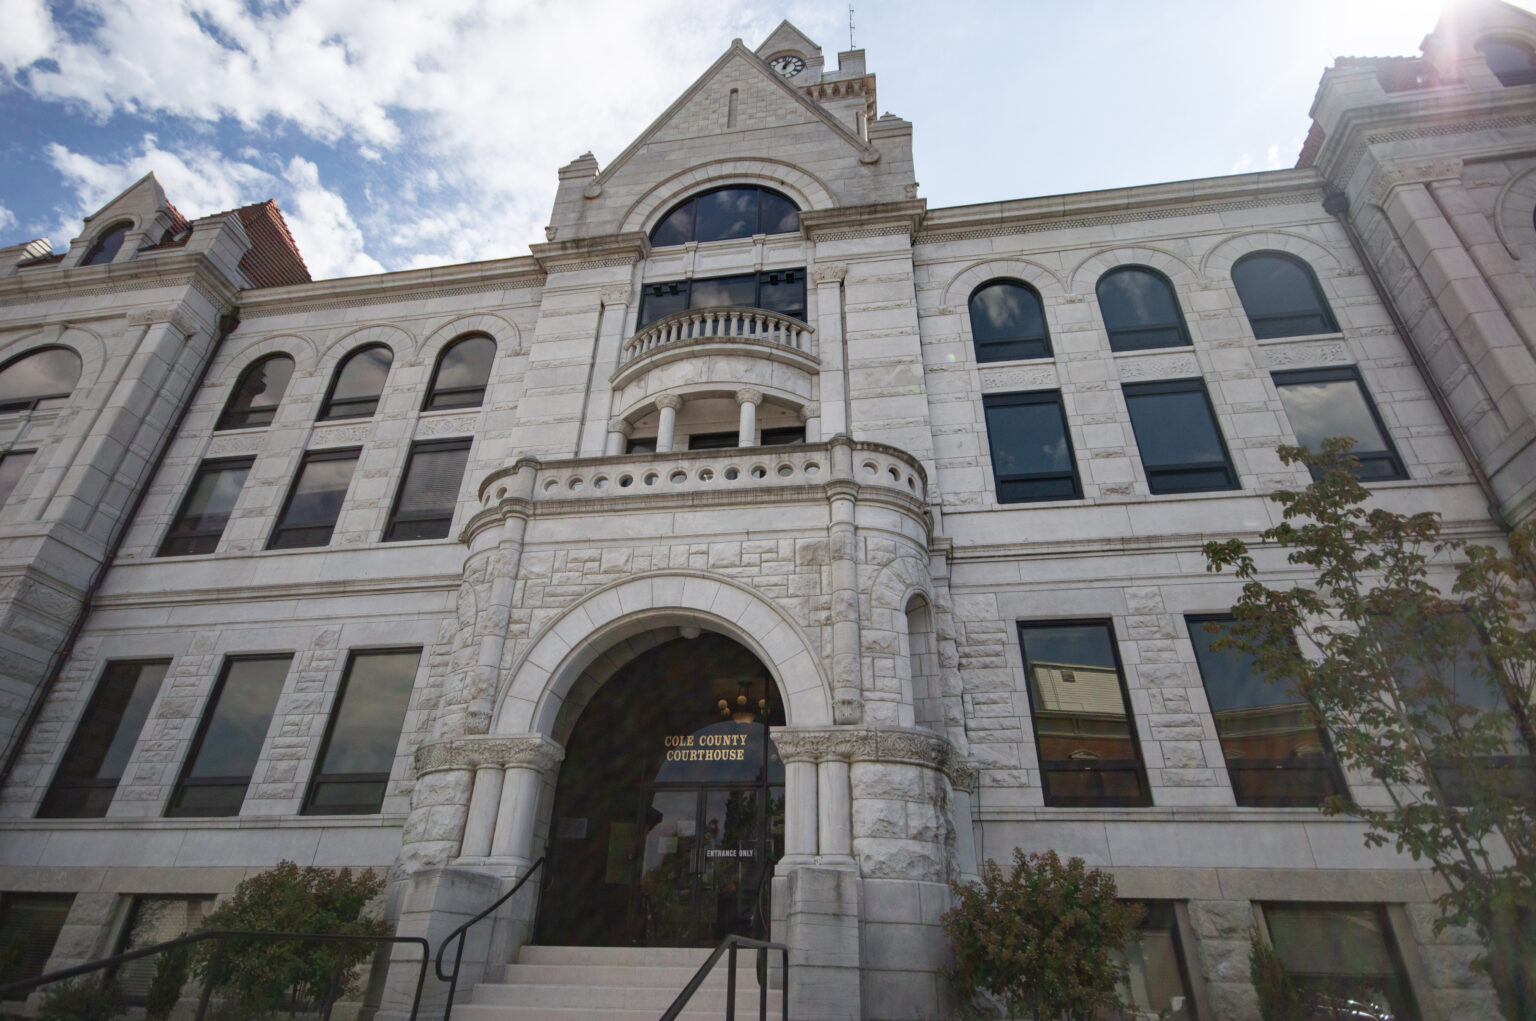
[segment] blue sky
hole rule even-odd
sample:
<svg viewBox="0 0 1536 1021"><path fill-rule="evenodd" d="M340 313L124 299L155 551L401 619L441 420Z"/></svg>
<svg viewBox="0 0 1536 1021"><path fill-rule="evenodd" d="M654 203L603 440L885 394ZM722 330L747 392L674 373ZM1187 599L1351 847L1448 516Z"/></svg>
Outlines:
<svg viewBox="0 0 1536 1021"><path fill-rule="evenodd" d="M80 220L148 170L155 170L173 204L192 217L276 197L316 279L524 254L543 235L559 167L587 149L606 165L738 36L755 48L784 16L821 44L830 67L848 43L847 1L576 0L0 0L0 245L46 236L60 249L80 230ZM1292 165L1310 121L1307 113L1320 73L1338 56L1413 55L1440 15L1441 0L1021 0L1006 2L855 0L855 38L878 77L879 109L913 120L920 194L934 207L1200 177Z"/></svg>

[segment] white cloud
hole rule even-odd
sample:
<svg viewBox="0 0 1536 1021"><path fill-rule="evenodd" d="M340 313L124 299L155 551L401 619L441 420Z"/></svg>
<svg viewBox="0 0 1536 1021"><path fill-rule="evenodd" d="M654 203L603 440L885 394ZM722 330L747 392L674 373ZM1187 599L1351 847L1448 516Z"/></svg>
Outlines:
<svg viewBox="0 0 1536 1021"><path fill-rule="evenodd" d="M284 217L313 278L379 273L385 268L363 251L364 239L343 198L321 185L316 164L295 156L290 162L284 176L290 188L290 205L283 205Z"/></svg>
<svg viewBox="0 0 1536 1021"><path fill-rule="evenodd" d="M1251 153L1245 153L1233 163L1229 172L1235 174L1248 172L1253 169L1254 159Z"/></svg>
<svg viewBox="0 0 1536 1021"><path fill-rule="evenodd" d="M8 230L17 225L17 219L13 213L3 205L0 205L0 230ZM0 244L7 243L6 239L0 239Z"/></svg>
<svg viewBox="0 0 1536 1021"><path fill-rule="evenodd" d="M51 55L58 43L48 10L42 0L0 0L0 25L5 25L5 31L0 33L0 68L17 69L26 67L37 60Z"/></svg>
<svg viewBox="0 0 1536 1021"><path fill-rule="evenodd" d="M1278 143L1274 143L1269 146L1266 153L1266 169L1273 170L1283 168L1283 164L1280 155L1280 147Z"/></svg>

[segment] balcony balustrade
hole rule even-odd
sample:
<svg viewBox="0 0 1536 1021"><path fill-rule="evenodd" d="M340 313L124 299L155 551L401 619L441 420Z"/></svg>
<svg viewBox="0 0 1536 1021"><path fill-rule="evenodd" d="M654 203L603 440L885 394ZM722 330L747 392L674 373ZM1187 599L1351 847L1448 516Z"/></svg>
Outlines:
<svg viewBox="0 0 1536 1021"><path fill-rule="evenodd" d="M716 343L759 345L789 349L811 358L816 356L812 349L814 329L798 319L764 309L740 307L717 307L687 310L664 317L642 328L622 348L619 365L621 371L653 354L687 345Z"/></svg>

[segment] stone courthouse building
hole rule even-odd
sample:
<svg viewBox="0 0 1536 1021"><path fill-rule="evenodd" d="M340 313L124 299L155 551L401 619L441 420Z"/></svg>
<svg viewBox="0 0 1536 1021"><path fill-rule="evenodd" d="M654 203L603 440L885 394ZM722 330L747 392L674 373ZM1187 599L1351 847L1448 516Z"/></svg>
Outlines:
<svg viewBox="0 0 1536 1021"><path fill-rule="evenodd" d="M1380 804L1385 792L1335 766L1327 736L1210 640L1239 585L1204 570L1201 545L1275 524L1269 492L1307 482L1274 448L1350 434L1380 506L1440 512L1452 535L1493 542L1536 507L1536 17L1486 0L1449 12L1415 57L1343 58L1324 72L1295 169L932 209L913 176L913 124L877 110L875 77L858 49L835 61L787 22L754 50L736 40L634 143L603 166L589 153L562 167L546 239L521 258L313 282L272 202L188 221L148 176L92 216L62 256L40 241L0 249L0 727L7 739L0 796L0 937L25 942L21 970L59 967L180 933L243 878L283 860L388 871L387 915L399 933L437 939L545 860L491 938L471 941L461 1017L655 1017L682 985L683 967L730 932L787 942L794 1018L945 1017L947 887L1019 848L1081 856L1149 906L1125 990L1144 1018L1254 1019L1247 939L1257 925L1297 978L1400 1019L1494 1017L1466 939L1433 931L1435 880L1418 862L1362 846L1362 825L1315 810L1330 792ZM383 1017L403 1017L399 974L371 990Z"/></svg>

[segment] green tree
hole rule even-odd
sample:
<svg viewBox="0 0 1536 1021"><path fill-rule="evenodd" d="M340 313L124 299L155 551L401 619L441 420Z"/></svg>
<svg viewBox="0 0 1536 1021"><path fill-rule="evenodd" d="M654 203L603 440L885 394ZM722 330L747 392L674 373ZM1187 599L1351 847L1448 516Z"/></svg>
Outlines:
<svg viewBox="0 0 1536 1021"><path fill-rule="evenodd" d="M1390 807L1367 807L1341 797L1329 798L1322 811L1365 821L1367 846L1390 845L1428 864L1446 885L1436 925L1473 926L1486 945L1478 964L1489 974L1506 1018L1536 1017L1536 776L1531 715L1536 637L1528 617L1536 574L1536 525L1521 525L1508 536L1508 551L1443 535L1437 514L1402 515L1369 504L1369 493L1356 478L1348 440L1328 440L1319 455L1298 447L1280 447L1283 462L1307 465L1316 480L1303 490L1272 494L1283 509L1283 522L1261 534L1264 545L1282 550L1303 578L1289 587L1265 585L1248 546L1240 539L1206 544L1209 571L1233 570L1245 585L1232 610L1238 621L1221 646L1251 653L1265 678L1292 691L1330 731L1343 764L1377 779L1390 797Z"/></svg>
<svg viewBox="0 0 1536 1021"><path fill-rule="evenodd" d="M1006 872L990 858L980 869L980 885L952 884L957 905L943 916L943 926L954 947L956 985L966 998L982 988L1003 1000L1012 1016L1028 1015L1041 1021L1089 1019L1098 1009L1120 1005L1114 986L1124 970L1118 958L1145 910L1141 905L1117 901L1114 879L1106 873L1088 869L1081 858L1073 857L1064 865L1055 852L1027 855L1015 848L1013 867Z"/></svg>
<svg viewBox="0 0 1536 1021"><path fill-rule="evenodd" d="M387 935L389 926L381 919L361 917L365 907L383 890L383 880L369 871L333 870L281 861L276 867L240 882L231 897L203 920L205 929L316 934ZM231 939L223 951L216 977L217 994L242 1012L256 1016L284 1008L295 1013L306 1004L323 1004L339 960L341 978L337 995L352 991L357 983L351 972L377 950L377 944L358 942L336 943ZM216 940L195 944L193 973L205 981L218 953Z"/></svg>

